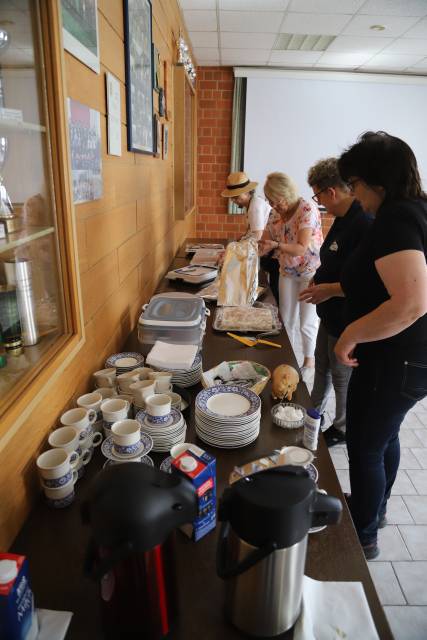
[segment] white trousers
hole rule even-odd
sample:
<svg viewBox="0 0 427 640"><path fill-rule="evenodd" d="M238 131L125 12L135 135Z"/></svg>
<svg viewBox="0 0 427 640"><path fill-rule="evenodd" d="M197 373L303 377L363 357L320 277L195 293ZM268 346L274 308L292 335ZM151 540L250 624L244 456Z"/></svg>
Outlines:
<svg viewBox="0 0 427 640"><path fill-rule="evenodd" d="M279 282L279 306L282 319L294 352L300 343L299 337L301 336L302 347L304 357L314 357L317 333L319 323L315 305L310 303L302 302L298 300L299 294L309 285L310 279L289 277L280 275Z"/></svg>

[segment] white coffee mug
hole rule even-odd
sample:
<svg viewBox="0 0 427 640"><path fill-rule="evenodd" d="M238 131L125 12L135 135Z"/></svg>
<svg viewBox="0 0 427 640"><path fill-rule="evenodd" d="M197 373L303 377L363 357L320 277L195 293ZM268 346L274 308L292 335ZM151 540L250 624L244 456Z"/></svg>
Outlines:
<svg viewBox="0 0 427 640"><path fill-rule="evenodd" d="M70 454L62 448L53 448L39 455L36 462L43 486L50 488L58 488L66 484L76 476L74 469L78 466L79 456L75 451L76 455Z"/></svg>
<svg viewBox="0 0 427 640"><path fill-rule="evenodd" d="M165 424L169 418L171 407L171 398L165 394L155 394L147 397L145 400L145 410L149 421L155 424Z"/></svg>
<svg viewBox="0 0 427 640"><path fill-rule="evenodd" d="M97 387L111 387L115 386L116 382L116 368L108 368L97 371L93 373L94 380Z"/></svg>
<svg viewBox="0 0 427 640"><path fill-rule="evenodd" d="M103 400L111 398L116 396L117 395L116 388L114 387L98 387L100 388L96 388L96 392L100 394L101 395Z"/></svg>
<svg viewBox="0 0 427 640"><path fill-rule="evenodd" d="M132 371L121 374L117 376L117 382L120 390L126 393L129 392L130 385L139 380L139 374Z"/></svg>
<svg viewBox="0 0 427 640"><path fill-rule="evenodd" d="M79 430L80 439L84 438L91 433L93 423L97 420L97 412L92 409L86 409L82 407L72 409L66 412L61 416L60 421L64 426L73 426Z"/></svg>
<svg viewBox="0 0 427 640"><path fill-rule="evenodd" d="M101 405L101 409L104 421L111 423L127 418L127 415L130 408L130 403L126 400L118 398L108 399L103 401Z"/></svg>
<svg viewBox="0 0 427 640"><path fill-rule="evenodd" d="M136 453L140 447L141 437L141 426L139 422L132 419L126 419L124 420L118 421L113 424L111 430L114 444L114 448L116 452L122 455L130 455Z"/></svg>
<svg viewBox="0 0 427 640"><path fill-rule="evenodd" d="M103 439L103 434L99 431L95 431L91 430L93 431L80 441L80 447L83 449L87 449L99 446Z"/></svg>
<svg viewBox="0 0 427 640"><path fill-rule="evenodd" d="M148 380L141 380L133 383L130 387L130 391L134 399L138 403L144 403L146 397L155 393L155 381L146 379Z"/></svg>
<svg viewBox="0 0 427 640"><path fill-rule="evenodd" d="M47 503L50 507L59 509L60 508L64 508L73 502L75 496L74 485L78 478L77 472L75 471L75 476L73 476L73 479L66 484L58 488L52 488L44 487L44 491L46 498Z"/></svg>
<svg viewBox="0 0 427 640"><path fill-rule="evenodd" d="M149 379L149 373L153 371L151 368L147 367L139 367L135 369L134 368L133 373L138 373L139 379L140 380L145 380Z"/></svg>
<svg viewBox="0 0 427 640"><path fill-rule="evenodd" d="M92 409L98 412L100 411L100 407L103 400L103 396L97 391L96 392L88 393L81 396L77 399L77 405L84 408L88 409Z"/></svg>

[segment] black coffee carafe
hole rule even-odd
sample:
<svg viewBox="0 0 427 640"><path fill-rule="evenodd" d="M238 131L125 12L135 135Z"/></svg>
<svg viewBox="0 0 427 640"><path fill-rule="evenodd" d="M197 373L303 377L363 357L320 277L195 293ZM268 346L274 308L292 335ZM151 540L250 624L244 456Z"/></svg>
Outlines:
<svg viewBox="0 0 427 640"><path fill-rule="evenodd" d="M217 574L227 581L226 614L231 623L247 634L262 637L273 637L283 633L294 625L300 613L308 534L311 527L338 523L343 507L338 499L320 493L304 468L296 466L283 466L266 470L241 479L225 490L219 506L219 519L222 523L217 550Z"/></svg>
<svg viewBox="0 0 427 640"><path fill-rule="evenodd" d="M196 499L193 486L184 478L167 474L146 465L134 463L126 463L112 466L101 472L94 481L87 499L82 507L82 520L91 527L92 537L86 554L85 573L99 582L104 634L106 638L143 638L158 640L168 635L176 613L174 540L176 528L193 520L197 513Z"/></svg>

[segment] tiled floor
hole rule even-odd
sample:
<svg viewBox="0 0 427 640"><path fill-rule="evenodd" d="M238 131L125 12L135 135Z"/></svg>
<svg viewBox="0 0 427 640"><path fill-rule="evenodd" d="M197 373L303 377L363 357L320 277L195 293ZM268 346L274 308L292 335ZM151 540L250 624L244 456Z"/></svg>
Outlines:
<svg viewBox="0 0 427 640"><path fill-rule="evenodd" d="M427 398L417 404L407 416L402 426L400 437L401 447L401 460L399 473L388 505L387 518L389 524L379 532L380 555L376 560L368 563L374 583L396 640L426 640L427 636ZM335 446L330 452L343 490L349 491L348 462L346 446ZM332 422L334 415L334 402L331 398L327 406L326 427Z"/></svg>

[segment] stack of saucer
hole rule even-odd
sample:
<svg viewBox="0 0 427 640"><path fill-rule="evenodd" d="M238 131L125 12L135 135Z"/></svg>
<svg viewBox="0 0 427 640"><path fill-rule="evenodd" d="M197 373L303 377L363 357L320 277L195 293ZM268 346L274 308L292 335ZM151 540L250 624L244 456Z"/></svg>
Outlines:
<svg viewBox="0 0 427 640"><path fill-rule="evenodd" d="M141 424L141 428L150 436L153 442L153 452L166 452L170 450L172 446L185 441L186 431L187 426L182 414L179 410L171 408L170 413L164 416L159 417L148 414L144 411L139 411L134 418Z"/></svg>
<svg viewBox="0 0 427 640"><path fill-rule="evenodd" d="M144 456L139 458L137 458L130 460L131 462L138 462L145 465L153 467L154 463L151 457L147 455ZM123 460L107 459L102 468L106 468L110 466L124 463L129 461L129 460Z"/></svg>
<svg viewBox="0 0 427 640"><path fill-rule="evenodd" d="M236 448L245 446L253 442L259 434L261 411L261 401L258 395L245 387L226 385L219 385L202 391L197 395L195 403L195 418L196 432L200 439L213 446L220 448Z"/></svg>
<svg viewBox="0 0 427 640"><path fill-rule="evenodd" d="M202 359L200 354L196 355L196 356L190 369L166 369L172 373L172 384L182 387L190 387L200 382L202 374ZM166 370L164 367L162 370Z"/></svg>
<svg viewBox="0 0 427 640"><path fill-rule="evenodd" d="M142 367L144 362L144 358L141 353L133 352L123 352L121 353L113 354L106 360L105 364L105 368L115 368L117 376L123 373L129 372L139 367Z"/></svg>
<svg viewBox="0 0 427 640"><path fill-rule="evenodd" d="M151 451L153 445L153 441L150 435L141 431L140 423L132 419L123 419L114 423L111 430L111 435L104 440L101 446L101 450L104 456L110 460L118 462L131 461L138 462Z"/></svg>

